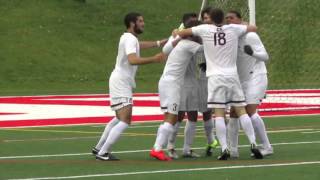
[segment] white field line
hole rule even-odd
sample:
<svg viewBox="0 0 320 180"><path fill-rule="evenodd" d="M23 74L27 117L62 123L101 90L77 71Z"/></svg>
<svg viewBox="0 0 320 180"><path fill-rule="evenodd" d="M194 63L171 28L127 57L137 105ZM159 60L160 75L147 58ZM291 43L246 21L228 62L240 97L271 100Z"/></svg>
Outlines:
<svg viewBox="0 0 320 180"><path fill-rule="evenodd" d="M0 140L0 142L6 143L17 142L37 141L48 141L71 140L90 139L98 138L101 136L87 136L83 137L75 137L57 138L51 138L27 139L10 139ZM300 133L308 133L308 131L312 131L315 133L320 132L320 131L316 131L319 129L293 129L289 130L268 130L267 133L270 134L279 133L296 132L305 131ZM201 133L203 130L202 126L197 126L196 131L198 131ZM244 134L243 130L240 130L240 134L238 135L242 135ZM184 129L184 127L180 127L180 129ZM152 127L159 127L157 126L149 126ZM215 132L215 129L212 130ZM126 134L122 135L125 136L126 136ZM134 135L129 135L132 136L136 136ZM182 136L180 135L178 134L178 136ZM47 131L50 132L50 130ZM44 129L43 131L45 131ZM81 133L80 131L79 133ZM313 132L309 132L311 133Z"/></svg>
<svg viewBox="0 0 320 180"><path fill-rule="evenodd" d="M10 179L13 180L38 180L59 179L71 179L86 178L101 177L120 176L148 174L169 173L183 172L200 171L204 171L228 169L236 169L255 168L276 167L288 166L309 165L320 164L320 161L307 161L305 162L285 163L265 164L247 165L227 166L214 167L204 168L198 168L180 169L160 170L145 171L127 172L118 173L100 174L79 175L75 176L70 176L50 177L29 178L21 179Z"/></svg>
<svg viewBox="0 0 320 180"><path fill-rule="evenodd" d="M300 133L307 134L320 133L320 131L313 131L309 132L302 132Z"/></svg>
<svg viewBox="0 0 320 180"><path fill-rule="evenodd" d="M99 136L87 136L85 137L73 137L57 138L44 138L34 139L30 139L24 140L26 139L19 139L5 140L1 141L6 143L9 142L18 142L33 141L53 141L68 140L73 140L88 139L92 139L101 137Z"/></svg>
<svg viewBox="0 0 320 180"><path fill-rule="evenodd" d="M0 157L0 161L2 159L15 159L32 158L36 158L55 157L59 157L72 156L76 156L91 155L91 153L73 153L69 154L60 154L42 155L37 155L19 156L6 156ZM319 144L320 142L320 141L310 141L306 142L293 142L281 143L277 143L271 144L274 146L287 145L291 145L310 144ZM112 152L115 154L122 154L133 153L148 152L151 150L149 149L145 149L143 150L134 150L122 151L118 151ZM239 145L239 148L249 147L251 145ZM202 149L205 147L196 147L192 149ZM177 150L182 150L182 148L177 148Z"/></svg>

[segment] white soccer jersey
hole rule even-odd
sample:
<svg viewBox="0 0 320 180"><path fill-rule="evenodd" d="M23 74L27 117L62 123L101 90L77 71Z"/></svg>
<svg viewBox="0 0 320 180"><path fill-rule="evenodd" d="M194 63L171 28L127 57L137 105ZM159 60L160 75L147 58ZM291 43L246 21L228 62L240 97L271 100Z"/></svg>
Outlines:
<svg viewBox="0 0 320 180"><path fill-rule="evenodd" d="M184 81L184 78L187 67L191 59L198 50L202 48L200 44L190 40L184 39L179 42L169 55L161 78L167 80L173 81L174 83L178 83L182 85Z"/></svg>
<svg viewBox="0 0 320 180"><path fill-rule="evenodd" d="M131 84L134 89L135 87L135 77L138 66L136 65L131 65L129 61L128 60L128 55L134 53L139 57L140 55L140 48L138 39L132 34L130 33L125 32L120 38L120 40L118 48L118 53L116 61L115 69L113 71L129 79Z"/></svg>
<svg viewBox="0 0 320 180"><path fill-rule="evenodd" d="M206 57L207 69L206 73L207 77L214 75L237 75L237 69L236 65L238 46L238 38L242 35L247 31L247 26L243 25L234 25L236 24L225 25L221 27L218 27L212 24L204 24L192 28L192 32L193 34L202 38L203 42L205 57Z"/></svg>
<svg viewBox="0 0 320 180"><path fill-rule="evenodd" d="M268 54L264 46L259 37L256 33L252 32L250 32L243 36L239 39L239 43L238 58L237 63L239 78L241 82L248 80L253 75L260 74L264 74L268 73L266 68L265 63L269 58ZM252 48L254 52L252 56L250 56L244 52L244 46L249 44Z"/></svg>

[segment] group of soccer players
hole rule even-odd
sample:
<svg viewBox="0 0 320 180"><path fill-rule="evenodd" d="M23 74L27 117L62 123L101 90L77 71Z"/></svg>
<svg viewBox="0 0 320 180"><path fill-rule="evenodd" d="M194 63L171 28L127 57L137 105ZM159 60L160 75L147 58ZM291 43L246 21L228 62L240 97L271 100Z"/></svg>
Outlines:
<svg viewBox="0 0 320 180"><path fill-rule="evenodd" d="M173 31L172 35L169 40L153 41L140 41L136 38L144 31L144 23L142 15L138 13L130 13L126 15L124 20L127 30L120 39L116 64L109 80L109 91L111 99L111 108L115 111L116 115L107 125L99 141L92 151L96 159L105 161L120 160L111 153L111 148L131 122L132 112L132 92L135 87L135 77L137 65L166 62L164 70L158 84L161 109L164 113L164 122L159 126L154 146L150 152L150 156L162 161L168 161L179 157L175 149L175 141L180 124L187 112L188 119L184 133L184 141L182 157L189 158L200 157L191 148L196 131L196 124L198 117L198 112L202 112L204 123L204 128L207 140L206 155L211 157L213 149L217 147L218 143L213 133L214 123L217 138L221 146L221 153L217 159L222 160L239 157L238 148L238 135L240 124L249 140L252 158L261 159L267 155L273 154L273 149L267 136L264 123L257 112L257 108L264 96L267 86L267 74L265 63L269 58L267 53L259 37L255 32L257 27L242 22L240 13L236 11L229 11L226 17L221 9L208 7L202 11L201 16L202 22L198 21L196 13L187 13L183 15L181 27ZM140 49L159 47L163 46L163 52L150 57L140 57ZM226 125L225 112L230 106L230 119ZM262 144L261 148L256 145L256 134ZM163 151L168 148L168 155Z"/></svg>

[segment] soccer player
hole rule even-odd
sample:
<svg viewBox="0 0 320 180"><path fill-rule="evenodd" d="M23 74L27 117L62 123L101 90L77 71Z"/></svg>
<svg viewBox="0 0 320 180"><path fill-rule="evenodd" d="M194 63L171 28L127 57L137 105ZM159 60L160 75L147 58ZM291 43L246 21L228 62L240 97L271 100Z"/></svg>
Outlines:
<svg viewBox="0 0 320 180"><path fill-rule="evenodd" d="M207 78L205 75L205 60L203 50L197 52L195 56L192 59L187 68L185 76L184 84L181 90L180 110L179 110L177 123L175 125L174 133L169 137L168 146L168 155L172 158L177 159L178 155L175 149L175 142L179 127L185 116L185 113L187 113L188 120L185 127L184 136L183 157L189 157L193 158L200 157L191 148L196 131L196 124L198 116L198 112L202 112L203 116L204 126L205 133L207 138L206 156L211 156L214 150L218 144L213 133L214 122L212 118L212 114L211 110L207 108L207 98L208 94L207 87ZM203 22L208 24L212 23L212 22L208 14L211 7L209 7L204 9L201 13L201 18ZM196 19L197 17L196 13L191 14L193 19ZM186 18L183 18L183 22L185 22ZM200 67L201 71L196 67L198 66Z"/></svg>
<svg viewBox="0 0 320 180"><path fill-rule="evenodd" d="M227 144L227 136L225 120L225 109L227 105L234 106L235 111L241 120L241 124L248 138L251 145L251 151L257 159L264 158L256 145L254 130L250 118L246 112L245 107L245 98L242 90L237 72L236 62L237 56L238 39L247 32L256 31L256 26L238 25L223 25L224 21L224 12L220 9L211 9L209 15L214 24L206 24L187 29L180 31L174 31L174 34L178 35L183 38L192 35L199 36L202 38L206 60L207 69L206 74L208 78L208 107L214 109L217 136L222 149L221 155L217 158L220 160L227 160L230 156Z"/></svg>
<svg viewBox="0 0 320 180"><path fill-rule="evenodd" d="M96 155L96 159L105 161L120 160L111 154L111 148L114 143L117 142L120 136L129 125L131 123L132 113L132 92L135 87L135 77L138 66L139 65L154 63L158 63L164 61L167 57L162 53L160 53L150 57L140 57L140 49L155 47L159 47L164 44L166 40L151 42L152 41L139 42L137 36L144 32L144 20L142 15L135 12L127 14L124 19L124 22L127 29L120 38L118 49L118 53L115 67L109 79L109 90L111 101L111 107L115 112L116 116L108 123L97 145L92 149L92 153Z"/></svg>
<svg viewBox="0 0 320 180"><path fill-rule="evenodd" d="M265 64L266 61L268 61L269 57L267 52L257 33L251 32L239 38L239 44L237 65L240 82L244 93L247 105L246 110L251 119L256 135L259 139L262 144L261 154L265 156L273 154L273 149L269 141L266 131L265 125L262 119L257 112L257 108L260 103L264 97L267 87L268 80L267 79L267 70ZM233 109L231 109L230 120L228 126L228 130L230 145L230 149L231 157L238 157L239 155L237 145L238 147L238 135L239 123ZM241 14L237 11L229 11L226 16L226 20L228 24L243 24Z"/></svg>
<svg viewBox="0 0 320 180"><path fill-rule="evenodd" d="M173 133L174 129L174 125L176 124L180 105L180 96L181 88L184 82L184 76L188 65L195 53L203 47L199 43L199 37L193 36L181 40L175 47L169 55L162 75L159 82L159 92L161 109L164 113L165 118L164 123L160 125L154 146L150 153L150 156L162 161L167 161L172 159L166 155L163 150L168 141L168 137ZM192 27L199 24L198 20L189 21L186 25L186 27Z"/></svg>

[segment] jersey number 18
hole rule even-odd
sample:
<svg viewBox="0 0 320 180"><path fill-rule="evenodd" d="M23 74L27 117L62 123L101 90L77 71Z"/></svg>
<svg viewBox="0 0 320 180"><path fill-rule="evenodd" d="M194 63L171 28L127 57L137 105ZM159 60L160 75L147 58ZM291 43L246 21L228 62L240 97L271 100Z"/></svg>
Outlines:
<svg viewBox="0 0 320 180"><path fill-rule="evenodd" d="M225 45L226 43L225 35L227 35L223 32L217 32L219 33L214 33L214 43L215 47L217 44L220 45Z"/></svg>

